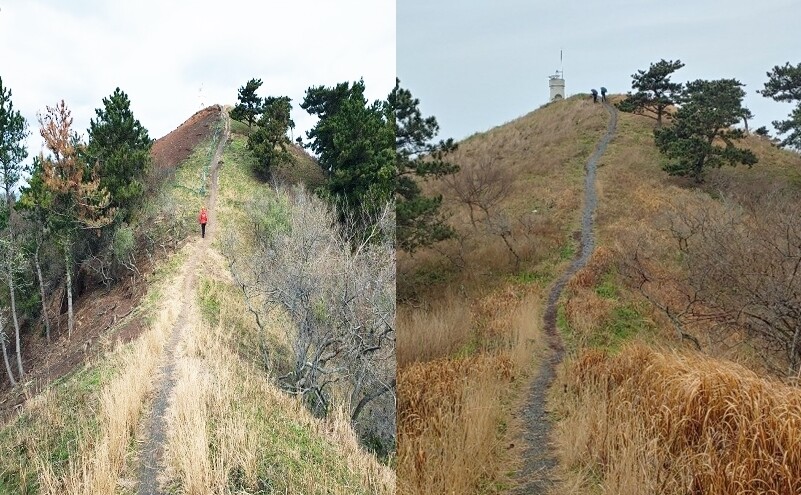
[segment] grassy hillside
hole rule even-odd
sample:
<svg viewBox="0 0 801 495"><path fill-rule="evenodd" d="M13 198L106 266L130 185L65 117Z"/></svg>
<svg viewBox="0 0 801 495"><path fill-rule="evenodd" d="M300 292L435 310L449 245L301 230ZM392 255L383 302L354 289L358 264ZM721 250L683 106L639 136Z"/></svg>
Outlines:
<svg viewBox="0 0 801 495"><path fill-rule="evenodd" d="M801 258L801 228L792 213L801 207L801 157L754 135L743 142L760 157L757 166L711 170L702 186L666 175L653 141L653 120L620 112L617 134L598 164L597 246L589 264L572 278L558 308L558 326L569 352L552 392L550 410L555 411L562 483L552 493L676 493L669 487L692 486L704 493L725 493L731 487L714 476L716 463L693 464L694 460L709 458L708 446L681 428L662 429L666 443L684 446L682 451L664 450L642 457L647 448L669 448L646 441L659 426L649 422L654 411L639 408L617 415L601 414L629 396L642 396L669 409L671 421L694 423L705 406L708 387L719 387L731 414L743 414L733 427L743 435L756 432L770 439L774 461L744 460L743 476L788 480L790 465L780 462L799 432L778 431L779 423L763 422L736 389L743 382L794 418L798 417L798 389L790 386L773 395L777 380L794 383L781 342L736 310L763 297L785 297L775 281L784 276L758 278L759 273L792 273L790 261ZM458 486L458 493L509 493L515 484L508 477L520 460L520 426L515 418L543 344L539 334L546 290L574 255L582 197L583 166L604 131L607 113L581 96L543 107L512 122L464 140L453 158L463 167L459 177L428 185L430 191L442 193L458 238L399 260L399 419L399 476L403 494L431 485L430 493L448 493L448 486ZM677 390L662 397L658 386L636 373L657 360L665 378L674 372ZM634 438L629 449L601 441L600 432ZM744 450L721 443L720 460L743 459ZM695 411L682 405L698 394L705 397ZM693 379L710 370L722 370L706 383ZM794 485L780 482L778 493L793 493ZM760 288L750 300L741 299L749 286ZM636 361L624 373L615 359ZM622 391L609 393L608 382ZM730 276L741 285L723 283Z"/></svg>
<svg viewBox="0 0 801 495"><path fill-rule="evenodd" d="M596 223L600 242L588 266L573 278L560 308L562 334L573 350L553 391L553 406L561 419L558 435L564 483L555 489L557 493L686 493L687 487L703 493L729 493L746 488L757 492L796 493L801 475L792 454L800 430L796 419L801 413L797 371L788 371L788 354L776 336L780 327L755 322L751 314L770 316L770 308L799 287L790 275L801 254L801 226L796 219L801 200L798 175L801 170L801 155L774 147L765 137L749 136L741 143L755 152L760 160L754 167L712 169L701 186L684 179L670 178L661 169L662 159L653 144L651 119L620 113L618 133L604 157L598 173L599 206ZM620 406L632 395L644 398L628 408ZM777 422L764 415L769 409L785 419ZM725 464L738 474L722 477ZM720 421L727 425L725 434L712 425ZM745 437L754 440L747 448L739 441Z"/></svg>
<svg viewBox="0 0 801 495"><path fill-rule="evenodd" d="M288 321L275 313L264 325L273 336L264 336L256 326L218 251L227 231L243 232L250 228L241 214L243 205L253 198L272 195L272 189L252 178L244 136L234 131L224 150L219 174L215 214L220 221L214 243L204 249L196 230L196 215L201 204L209 204L210 162L216 142L202 142L150 199L143 216L166 209L172 213L171 229L189 236L183 246L156 266L141 304L133 310L146 323L143 331L127 344L111 338L98 343L99 353L28 399L0 427L0 493L128 493L138 493L145 440L151 432L150 420L165 363L172 363L173 377L165 417L163 467L158 470L158 482L171 493L362 493L390 493L394 486L394 472L361 447L346 415L332 414L326 420L313 417L302 402L277 388L264 359L267 352L280 355ZM300 164L300 181L313 176L316 165L308 156ZM177 339L173 355L168 341Z"/></svg>
<svg viewBox="0 0 801 495"><path fill-rule="evenodd" d="M571 258L577 245L573 233L578 227L582 194L583 166L606 127L605 112L585 99L573 98L562 104L548 105L503 126L472 136L461 143L452 160L463 168L455 178L429 185L432 192L441 193L458 237L412 256L399 255L398 309L399 457L398 473L401 493L417 493L424 487L431 493L500 493L510 486L509 476L517 461L519 425L514 417L521 391L535 367L541 346L540 314L547 287ZM480 185L489 193L477 199L482 206L473 208L473 217L461 191Z"/></svg>

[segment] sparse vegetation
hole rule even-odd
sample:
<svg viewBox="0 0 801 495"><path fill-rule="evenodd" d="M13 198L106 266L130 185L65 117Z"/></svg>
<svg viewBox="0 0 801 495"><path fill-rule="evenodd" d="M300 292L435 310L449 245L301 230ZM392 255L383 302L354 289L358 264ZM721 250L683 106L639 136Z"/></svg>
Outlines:
<svg viewBox="0 0 801 495"><path fill-rule="evenodd" d="M664 161L653 141L654 121L637 114L620 114L617 134L598 164L597 247L587 266L573 275L555 317L569 356L554 385L548 409L554 411L561 464L554 493L733 493L734 477L722 478L724 464L742 466L742 486L768 479L763 489L788 494L798 490L797 462L788 452L800 429L788 426L799 413L792 339L797 317L770 312L795 306L777 287L794 291L795 223L786 214L799 208L797 172L801 159L760 137L743 134L736 147L760 160L760 167L726 167L705 169L702 185L658 172ZM461 142L452 159L462 167L450 180L427 183L425 192L443 192L443 205L457 234L453 239L399 258L399 439L398 468L400 493L447 493L452 486L458 493L505 493L513 489L508 477L520 455L518 448L502 448L519 440L519 425L508 419L521 384L529 377L538 344L528 349L507 332L524 327L508 318L524 305L530 308L531 338L536 340L545 290L575 252L578 241L570 234L577 224L583 167L603 128L603 114L576 98L545 106L533 114ZM780 424L751 409L757 397L760 403L793 411ZM683 430L684 425L702 425L706 411L730 427L724 435L712 425ZM757 435L771 457L748 450L737 439ZM739 107L723 127L728 133L745 115ZM709 402L693 402L701 397L727 399L725 411ZM511 229L494 229L490 219L505 217ZM509 188L504 187L504 172L517 178ZM485 194L487 209L477 205Z"/></svg>
<svg viewBox="0 0 801 495"><path fill-rule="evenodd" d="M97 340L89 339L82 343L82 356L63 354L81 364L53 383L37 376L24 384L22 403L13 411L7 410L0 436L0 493L133 493L145 455L141 441L151 437L151 417L158 406L154 391L161 390L159 375L174 354L165 352L169 337L178 335L176 381L168 416L166 467L162 486L179 493L234 493L278 490L284 492L390 494L394 487L394 471L362 446L352 426L350 413L334 407L323 421L312 416L301 399L288 395L277 387L265 356L290 356L282 341L294 330L294 323L280 310L271 311L263 321L271 330L266 338L251 318L239 290L232 284L223 258L209 244L198 261L198 242L183 243L183 237L196 226L195 217L211 186L209 162L222 134L222 125L214 133L213 122L208 136L174 173L152 172L161 178L150 181L141 211L114 228L108 248L109 261L93 254L93 268L102 272L112 267L136 272L135 257L150 257L157 250L167 253L183 245L181 251L160 264L155 258L141 276L150 282L146 295L120 318L127 322L135 318L149 328L131 335L118 335L117 313L111 307L77 313L77 335L85 339L84 318L112 318ZM225 156L224 190L219 192L228 214L270 189L254 180L250 167L253 158L238 135ZM248 228L246 214L232 214L217 224L239 231ZM281 217L257 216L262 232L280 230ZM300 155L304 175L316 166L310 158ZM194 267L200 265L206 275L196 285ZM137 231L146 220L154 223L145 236ZM39 193L44 181L33 180L30 187ZM185 300L196 288L198 299ZM176 333L180 318L184 331ZM268 202L276 196L259 197ZM25 213L38 214L35 207Z"/></svg>

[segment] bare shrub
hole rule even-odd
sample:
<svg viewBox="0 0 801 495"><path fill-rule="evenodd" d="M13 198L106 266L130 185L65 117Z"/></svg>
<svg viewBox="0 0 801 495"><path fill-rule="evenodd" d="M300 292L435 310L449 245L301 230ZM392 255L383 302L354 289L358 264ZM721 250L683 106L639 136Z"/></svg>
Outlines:
<svg viewBox="0 0 801 495"><path fill-rule="evenodd" d="M379 450L395 448L395 253L393 240L394 210L389 204L373 218L366 228L357 228L355 222L338 223L336 214L320 199L307 193L301 186L290 189L276 188L276 200L265 205L269 210L249 209L260 213L258 217L251 216L257 236L252 256L234 257L231 241L226 249L230 268L257 319L277 304L285 311L293 323L287 336L293 354L290 367L277 377L279 384L288 392L304 397L313 412L324 416L341 404L348 404L352 423L364 439L380 445Z"/></svg>
<svg viewBox="0 0 801 495"><path fill-rule="evenodd" d="M492 211L498 206L509 196L513 189L514 179L510 171L491 156L483 156L470 159L454 158L455 162L460 163L460 170L456 173L443 178L457 200L468 207L470 221L474 228L477 228L475 214L476 209L482 211L486 219L490 217Z"/></svg>
<svg viewBox="0 0 801 495"><path fill-rule="evenodd" d="M686 328L693 325L709 338L742 340L741 335L770 353L782 355L789 375L795 374L801 365L801 267L801 220L797 213L798 197L789 193L777 193L761 200L737 202L733 197L725 197L718 203L695 197L671 203L661 221L680 249L686 276L678 280L673 273L663 277L657 264L646 251L635 249L628 260L627 269L641 292L667 315L681 334L698 342ZM772 363L765 363L776 372L780 372Z"/></svg>

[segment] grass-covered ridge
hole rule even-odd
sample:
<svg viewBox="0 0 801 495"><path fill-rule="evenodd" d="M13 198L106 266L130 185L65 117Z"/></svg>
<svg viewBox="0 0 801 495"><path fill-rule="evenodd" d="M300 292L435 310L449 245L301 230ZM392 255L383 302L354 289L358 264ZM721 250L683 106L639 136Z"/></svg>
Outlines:
<svg viewBox="0 0 801 495"><path fill-rule="evenodd" d="M158 190L148 197L141 210L141 219L157 219L149 224L136 218L131 222L135 229L152 229L148 234L162 256L153 256L155 264L147 273L147 291L125 321L135 317L145 326L129 343L116 343L116 325L92 344L91 353L80 367L48 385L5 418L0 434L0 493L21 494L138 493L144 442L148 437L161 373L167 374L164 364L173 358L176 380L168 402L164 462L157 481L171 493L294 493L389 494L394 487L394 472L359 444L346 414L334 413L324 420L313 417L302 402L273 385L272 365L287 357L286 339L288 322L279 311L267 316L268 336L257 328L218 251L228 231L241 232L251 228L241 210L271 201L271 188L254 180L250 171L250 158L243 135L235 134L225 150L219 171L216 242L203 245L197 234L197 210L209 201L211 160L224 128L220 121L217 135L201 143L174 172L164 170ZM178 339L175 354L165 352L171 337ZM302 166L316 166L310 158Z"/></svg>
<svg viewBox="0 0 801 495"><path fill-rule="evenodd" d="M623 378L614 366L593 366L591 374L577 375L586 359L599 356L611 363L648 353L650 362L682 367L690 377L709 369L725 368L703 387L726 387L725 381L740 378L767 391L778 378L792 385L798 373L788 373L787 342L765 332L766 325L739 316L737 304L761 304L759 311L776 311L758 299L792 303L791 291L775 280L792 280L792 261L800 259L801 229L796 212L801 205L798 175L801 155L776 148L769 140L752 134L742 142L760 158L756 166L710 170L703 185L667 176L653 140L653 120L620 112L616 134L598 163L595 251L586 266L572 277L559 301L556 324L568 353L552 391L561 464L554 493L655 493L679 479L703 493L724 493L731 488L697 465L698 479L689 481L686 460L694 455L705 460L710 453L675 430L664 440L692 445L682 453L659 452L659 469L636 471L651 457L633 454L653 447L644 435L654 411L641 410L613 418L603 413L616 405L615 392L626 387L635 407L638 393L657 405L661 391L657 382L638 381L636 366ZM501 493L515 492L509 476L521 460L521 450L503 447L521 443L519 424L510 419L525 396L520 384L528 382L545 342L538 340L545 299L554 280L565 270L577 249L585 162L605 130L608 114L584 95L546 105L526 116L464 140L453 158L463 169L457 176L425 186L441 195L458 237L399 259L399 471L401 493L417 493L423 486L433 493ZM632 433L630 451L600 443L599 431ZM750 418L748 396L732 395L728 413ZM664 398L676 421L694 422L698 417L681 411L681 399ZM791 419L800 414L792 393L777 396ZM741 458L744 466L755 467L763 480L769 471L757 455ZM745 455L745 450L730 450L721 445L721 457ZM609 379L621 386L601 397L600 392ZM752 432L745 420L730 423L741 432ZM786 483L777 493L794 493L795 487ZM766 430L763 437L781 436L788 432ZM480 184L489 193L469 195ZM759 294L750 300L741 299L743 294ZM777 273L773 279L759 274ZM779 225L789 234L782 238Z"/></svg>
<svg viewBox="0 0 801 495"><path fill-rule="evenodd" d="M458 237L409 256L401 254L398 261L400 306L398 311L399 451L400 493L418 493L424 489L431 493L504 493L511 489L517 450L503 447L516 442L520 422L513 418L524 387L534 370L542 348L541 313L549 285L570 262L577 245L572 233L578 228L582 203L584 166L606 128L606 113L579 97L541 108L504 125L474 135L459 143L458 151L449 157L462 168L453 178L429 184L430 191L443 194L445 206ZM469 206L465 192L482 185L491 194L477 198L479 205Z"/></svg>

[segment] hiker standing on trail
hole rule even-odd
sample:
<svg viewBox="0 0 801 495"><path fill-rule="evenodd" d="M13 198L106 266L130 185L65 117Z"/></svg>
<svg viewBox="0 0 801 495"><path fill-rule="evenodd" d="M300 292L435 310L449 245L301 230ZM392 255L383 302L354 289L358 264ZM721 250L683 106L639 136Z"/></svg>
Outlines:
<svg viewBox="0 0 801 495"><path fill-rule="evenodd" d="M598 93L597 90L593 88L591 91L594 103L598 103L597 102Z"/></svg>
<svg viewBox="0 0 801 495"><path fill-rule="evenodd" d="M208 220L207 210L205 206L204 205L201 209L199 217L199 222L201 226L201 230L202 238L205 238L205 234L206 224Z"/></svg>
<svg viewBox="0 0 801 495"><path fill-rule="evenodd" d="M607 90L605 87L601 87L600 89L601 93L601 100L602 102L606 102L606 94Z"/></svg>

